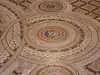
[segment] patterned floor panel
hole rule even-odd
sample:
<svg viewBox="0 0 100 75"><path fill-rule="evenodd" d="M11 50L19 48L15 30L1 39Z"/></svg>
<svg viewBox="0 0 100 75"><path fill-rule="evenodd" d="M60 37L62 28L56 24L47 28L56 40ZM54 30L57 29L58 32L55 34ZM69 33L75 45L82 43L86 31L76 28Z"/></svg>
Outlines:
<svg viewBox="0 0 100 75"><path fill-rule="evenodd" d="M100 0L0 0L0 75L100 75Z"/></svg>

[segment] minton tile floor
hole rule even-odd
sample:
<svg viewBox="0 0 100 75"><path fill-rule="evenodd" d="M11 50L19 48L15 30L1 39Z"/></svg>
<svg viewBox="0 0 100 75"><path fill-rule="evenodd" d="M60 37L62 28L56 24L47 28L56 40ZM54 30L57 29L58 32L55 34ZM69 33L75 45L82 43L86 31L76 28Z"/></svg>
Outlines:
<svg viewBox="0 0 100 75"><path fill-rule="evenodd" d="M100 0L0 0L0 75L100 75L100 22Z"/></svg>

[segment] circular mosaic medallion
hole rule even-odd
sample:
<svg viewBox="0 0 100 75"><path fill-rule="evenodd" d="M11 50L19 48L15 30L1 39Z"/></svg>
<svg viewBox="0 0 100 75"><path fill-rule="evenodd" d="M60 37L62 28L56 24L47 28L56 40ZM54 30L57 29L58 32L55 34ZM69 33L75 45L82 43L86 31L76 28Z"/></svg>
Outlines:
<svg viewBox="0 0 100 75"><path fill-rule="evenodd" d="M38 8L43 11L48 12L57 12L63 9L63 5L59 2L51 1L45 1L47 2L43 2L38 5Z"/></svg>
<svg viewBox="0 0 100 75"><path fill-rule="evenodd" d="M67 37L64 36L68 35L65 33L67 33L63 28L55 26L49 26L51 27L47 26L49 27L45 27L41 29L40 30L38 34L40 38L41 39L48 42L54 42L62 40Z"/></svg>
<svg viewBox="0 0 100 75"><path fill-rule="evenodd" d="M98 33L96 29L98 28L96 23L91 21L91 22L88 21L87 18L81 16L77 17L78 15L74 13L69 13L61 15L54 14L45 15L39 15L29 18L25 19L26 25L24 25L24 38L26 42L26 45L23 50L22 55L23 57L27 57L28 54L28 58L31 57L38 58L38 60L41 60L41 57L43 60L49 57L52 58L56 57L58 58L63 57L62 60L67 60L77 58L90 52L93 50L95 50L95 52L98 48L99 42L99 37Z"/></svg>
<svg viewBox="0 0 100 75"><path fill-rule="evenodd" d="M39 70L37 74L35 75L73 75L73 73L71 71L64 67L56 65L50 65L52 66L47 66Z"/></svg>
<svg viewBox="0 0 100 75"><path fill-rule="evenodd" d="M79 42L83 37L80 35L77 37L76 34L77 36L76 30L77 32L77 27L73 26L70 22L66 21L68 22L56 21L58 20L54 21L49 21L37 23L30 27L29 28L27 32L28 32L27 35L25 31L25 36L26 34L25 38L26 37L30 40L27 40L31 43L29 44L33 46L34 43L34 46L40 49L49 50L53 51L58 50L56 51L63 50L65 48L72 47L71 44L72 46L72 42ZM81 31L79 29L80 33ZM78 34L81 34L79 33L78 31ZM80 40L75 40L78 39Z"/></svg>
<svg viewBox="0 0 100 75"><path fill-rule="evenodd" d="M69 66L55 65L50 65L46 66L43 66L39 67L32 71L30 75L78 75L76 71L76 70Z"/></svg>

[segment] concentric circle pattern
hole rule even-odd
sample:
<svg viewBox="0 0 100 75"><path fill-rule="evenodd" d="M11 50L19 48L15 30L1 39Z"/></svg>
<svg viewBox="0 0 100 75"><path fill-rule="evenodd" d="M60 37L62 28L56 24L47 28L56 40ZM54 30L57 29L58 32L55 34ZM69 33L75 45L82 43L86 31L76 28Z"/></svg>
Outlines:
<svg viewBox="0 0 100 75"><path fill-rule="evenodd" d="M45 1L47 2L43 2L38 5L38 8L43 11L48 12L57 12L63 9L63 5L61 3L54 1Z"/></svg>
<svg viewBox="0 0 100 75"><path fill-rule="evenodd" d="M51 27L46 27L40 30L38 34L38 35L40 38L41 39L48 42L55 42L59 40L63 41L61 40L65 38L64 36L66 36L66 34L67 34L65 30L59 27L53 26L49 26Z"/></svg>
<svg viewBox="0 0 100 75"><path fill-rule="evenodd" d="M30 75L78 75L76 71L74 71L76 70L71 67L67 66L63 65L65 66L61 65L49 65L45 66L37 67L36 69L32 71ZM72 70L72 71L71 72L71 70Z"/></svg>
<svg viewBox="0 0 100 75"><path fill-rule="evenodd" d="M100 68L98 58L99 60L100 54L100 24L96 21L92 19L87 17L84 15L73 12L73 11L85 13L90 16L97 16L93 19L99 19L97 14L95 13L98 13L99 5L100 3L96 0L87 1L79 0L74 0L70 5L70 0L0 0L0 75L52 75L100 75ZM76 8L72 8L73 5ZM98 3L98 5L94 5ZM85 11L80 11L83 10Z"/></svg>
<svg viewBox="0 0 100 75"><path fill-rule="evenodd" d="M0 4L0 11L1 9L0 14L1 18L0 19L0 31L1 29L0 33L1 31L2 33L1 32L0 35L3 35L2 39L3 38L4 39L3 42L4 45L6 49L7 47L7 50L12 50L11 54L13 51L16 51L20 45L21 42L20 33L21 35L20 30L20 22L18 22L18 19L22 18L21 17L19 13L20 9L15 8L11 7L14 5L9 5L9 2L1 1Z"/></svg>
<svg viewBox="0 0 100 75"><path fill-rule="evenodd" d="M68 21L60 21L54 20L56 21L51 21L41 22L34 24L31 28L30 26L26 33L25 34L27 38L25 38L28 42L29 40L30 46L31 44L34 48L34 46L40 49L55 51L60 51L64 49L68 50L68 49L73 47L74 45L72 47L72 42L74 41L79 43L84 37L84 31L83 33L82 29L78 29L79 31L77 34L76 31L77 31L76 28L78 27L73 26L76 24L72 25L74 23L72 23ZM77 37L76 35L79 33L80 35ZM77 39L79 40L76 40Z"/></svg>
<svg viewBox="0 0 100 75"><path fill-rule="evenodd" d="M22 40L20 30L20 25L21 25L19 20L21 17L19 13L20 10L21 12L21 9L18 9L14 6L16 5L10 4L10 2L4 1L0 1L0 72L4 71L12 62L13 61L12 58L16 58L17 55L15 55L17 52L22 42Z"/></svg>
<svg viewBox="0 0 100 75"><path fill-rule="evenodd" d="M62 1L60 0L39 0L41 1L37 1L32 4L34 5L33 8L30 9L34 12L36 12L39 13L37 12L44 13L57 13L68 12L72 11L72 7L67 1L63 0ZM34 9L34 10L33 11L33 9Z"/></svg>
<svg viewBox="0 0 100 75"><path fill-rule="evenodd" d="M47 66L39 70L36 75L46 75L44 74L49 75L67 75L65 74L70 75L74 75L69 71L67 71L69 70L65 68L57 65L50 65L52 66Z"/></svg>
<svg viewBox="0 0 100 75"><path fill-rule="evenodd" d="M43 59L43 60L49 57L51 58L58 57L56 58L60 57L63 60L67 60L76 58L86 54L91 51L94 50L96 51L97 50L96 45L98 48L98 33L96 29L97 26L95 25L94 27L95 22L91 23L85 19L89 19L88 18L82 17L75 17L78 15L74 13L68 13L64 15L54 14L44 15L45 14L35 16L30 18L28 18L25 20L26 24L24 27L24 38L27 43L26 44L25 48L23 49L22 56L26 58L27 52L28 54L28 58L32 57L37 58L38 58L39 61L42 57ZM26 47L29 50L25 50ZM95 47L96 49L96 50L94 49ZM30 53L31 51L31 55ZM96 40L93 40L94 39Z"/></svg>

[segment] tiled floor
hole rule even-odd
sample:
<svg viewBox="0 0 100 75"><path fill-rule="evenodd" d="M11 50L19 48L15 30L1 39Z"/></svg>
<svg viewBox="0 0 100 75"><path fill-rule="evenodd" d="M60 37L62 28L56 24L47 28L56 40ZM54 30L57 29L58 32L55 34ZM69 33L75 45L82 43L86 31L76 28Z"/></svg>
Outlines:
<svg viewBox="0 0 100 75"><path fill-rule="evenodd" d="M100 23L100 0L0 0L0 75L100 75Z"/></svg>

